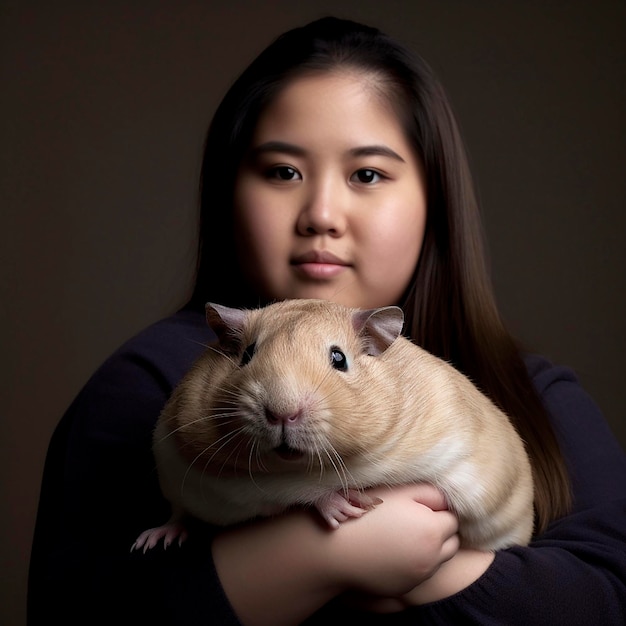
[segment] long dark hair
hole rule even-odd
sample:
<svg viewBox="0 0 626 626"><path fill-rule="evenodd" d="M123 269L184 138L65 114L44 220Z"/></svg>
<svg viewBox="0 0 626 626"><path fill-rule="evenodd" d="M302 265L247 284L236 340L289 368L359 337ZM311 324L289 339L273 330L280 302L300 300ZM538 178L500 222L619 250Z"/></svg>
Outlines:
<svg viewBox="0 0 626 626"><path fill-rule="evenodd" d="M563 458L545 410L532 385L522 359L520 347L504 326L497 308L485 260L481 220L461 136L443 88L426 63L379 30L347 20L327 17L284 33L265 49L233 84L218 107L207 134L201 177L201 215L199 252L195 288L189 305L201 308L208 299L233 306L248 307L259 305L258 296L240 271L234 243L232 200L237 170L247 150L260 114L287 82L306 73L325 71L343 67L366 72L394 107L425 170L428 202L426 230L419 262L402 304L406 318L405 333L416 343L456 366L508 414L526 444L534 470L536 530L541 531L550 521L566 513L570 504L569 485Z"/></svg>

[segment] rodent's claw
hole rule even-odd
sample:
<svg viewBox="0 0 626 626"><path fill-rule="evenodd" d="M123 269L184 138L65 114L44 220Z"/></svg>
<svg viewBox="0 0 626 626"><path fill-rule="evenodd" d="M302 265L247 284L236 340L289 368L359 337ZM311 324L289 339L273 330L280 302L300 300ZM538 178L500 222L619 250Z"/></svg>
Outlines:
<svg viewBox="0 0 626 626"><path fill-rule="evenodd" d="M187 539L187 531L184 525L180 522L169 522L162 526L146 530L140 534L131 547L131 552L143 548L144 553L148 550L154 548L161 539L163 539L163 546L165 550L171 545L174 540L178 538L179 547Z"/></svg>
<svg viewBox="0 0 626 626"><path fill-rule="evenodd" d="M343 492L333 492L317 501L315 505L321 515L331 528L336 529L343 522L350 518L358 518L382 502L379 498L373 498L362 492L350 489L345 496Z"/></svg>

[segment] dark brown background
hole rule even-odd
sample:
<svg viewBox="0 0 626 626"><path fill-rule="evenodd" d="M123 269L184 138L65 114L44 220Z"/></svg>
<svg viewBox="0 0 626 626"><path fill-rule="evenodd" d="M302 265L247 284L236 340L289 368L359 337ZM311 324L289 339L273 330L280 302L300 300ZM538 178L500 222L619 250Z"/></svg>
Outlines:
<svg viewBox="0 0 626 626"><path fill-rule="evenodd" d="M121 341L182 303L192 272L197 177L203 133L214 107L236 73L280 31L329 12L376 24L420 51L442 77L462 124L482 200L497 295L512 329L534 349L574 368L604 411L620 441L626 442L626 396L624 392L626 211L624 122L626 2L564 2L337 0L258 2L157 1L17 2L0 2L0 45L2 69L1 125L1 210L0 379L1 562L0 623L23 625L28 556L45 450L54 425L88 376Z"/></svg>

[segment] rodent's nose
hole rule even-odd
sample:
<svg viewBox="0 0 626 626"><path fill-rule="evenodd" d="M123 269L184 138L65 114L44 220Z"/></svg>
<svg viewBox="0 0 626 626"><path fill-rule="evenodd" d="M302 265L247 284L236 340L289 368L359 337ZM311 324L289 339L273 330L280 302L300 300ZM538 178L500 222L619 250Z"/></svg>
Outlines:
<svg viewBox="0 0 626 626"><path fill-rule="evenodd" d="M266 407L265 413L267 421L271 424L283 424L287 425L294 424L300 421L302 414L303 413L299 410L293 413L287 414L274 412L267 408Z"/></svg>

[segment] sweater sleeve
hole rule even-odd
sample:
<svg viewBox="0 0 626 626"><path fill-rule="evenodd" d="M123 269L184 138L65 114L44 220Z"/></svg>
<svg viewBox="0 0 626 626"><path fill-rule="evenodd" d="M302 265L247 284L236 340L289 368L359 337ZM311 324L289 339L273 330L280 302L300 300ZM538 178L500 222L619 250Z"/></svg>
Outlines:
<svg viewBox="0 0 626 626"><path fill-rule="evenodd" d="M158 625L237 624L214 571L210 548L210 535L206 528L194 533L181 549L131 553L130 547L140 532L168 520L169 506L160 493L151 444L152 429L158 416L171 391L210 337L202 316L190 317L189 312L153 326L119 350L95 373L71 405L52 436L45 465L29 573L28 625L56 623L71 625L128 623Z"/></svg>
<svg viewBox="0 0 626 626"><path fill-rule="evenodd" d="M597 406L581 386L570 369L553 366L544 359L534 357L527 362L535 385L550 413L571 476L574 502L572 514L556 521L527 547L514 547L497 553L494 563L481 578L468 588L446 600L407 611L406 623L434 624L455 623L526 625L586 625L590 624L619 625L626 623L626 456Z"/></svg>

